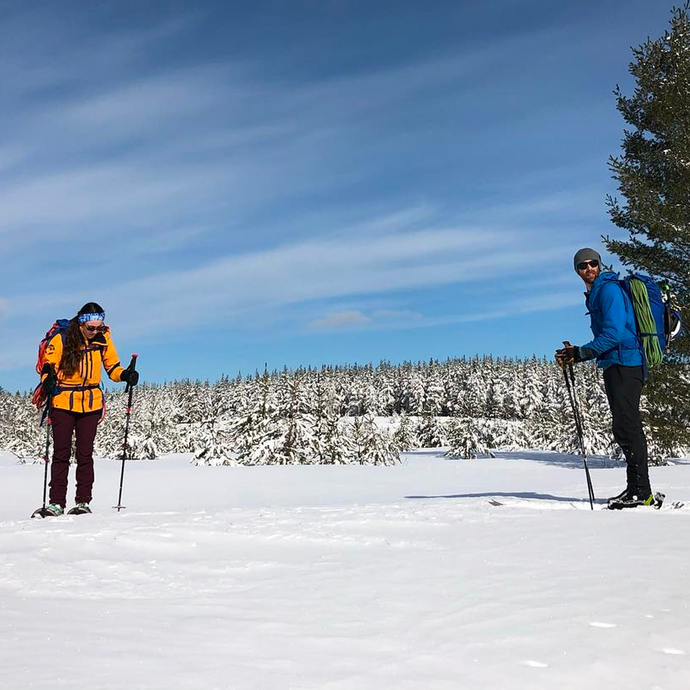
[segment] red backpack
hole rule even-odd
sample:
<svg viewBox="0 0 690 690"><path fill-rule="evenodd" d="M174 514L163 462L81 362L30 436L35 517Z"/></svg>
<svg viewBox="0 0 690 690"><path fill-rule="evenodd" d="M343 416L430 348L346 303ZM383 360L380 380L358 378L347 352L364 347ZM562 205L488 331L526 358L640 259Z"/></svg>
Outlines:
<svg viewBox="0 0 690 690"><path fill-rule="evenodd" d="M64 334L70 325L70 320L64 319L58 319L47 332L39 344L36 366L36 371L39 376L42 376L44 365L46 364L45 353L48 344L53 337L57 334ZM40 381L33 393L31 401L38 409L46 405L47 397Z"/></svg>

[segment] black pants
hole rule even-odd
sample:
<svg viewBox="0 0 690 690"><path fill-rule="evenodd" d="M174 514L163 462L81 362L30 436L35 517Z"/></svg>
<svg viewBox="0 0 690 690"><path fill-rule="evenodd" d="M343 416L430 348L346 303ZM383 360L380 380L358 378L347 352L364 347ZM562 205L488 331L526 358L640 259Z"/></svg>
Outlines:
<svg viewBox="0 0 690 690"><path fill-rule="evenodd" d="M79 413L53 408L50 413L54 445L54 452L51 467L50 502L65 507L69 466L72 446L72 437L76 434L76 503L91 501L94 475L93 447L98 424L101 418L102 410L89 413Z"/></svg>
<svg viewBox="0 0 690 690"><path fill-rule="evenodd" d="M651 494L648 470L647 442L642 425L639 407L642 388L644 383L644 375L642 366L630 366L612 365L604 370L605 387L613 419L613 436L623 451L627 462L627 487L630 492L645 498Z"/></svg>

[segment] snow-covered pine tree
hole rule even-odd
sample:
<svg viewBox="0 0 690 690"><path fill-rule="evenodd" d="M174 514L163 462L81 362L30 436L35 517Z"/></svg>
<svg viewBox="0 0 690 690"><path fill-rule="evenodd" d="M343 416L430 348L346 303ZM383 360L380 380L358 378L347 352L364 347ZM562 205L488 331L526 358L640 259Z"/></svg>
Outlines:
<svg viewBox="0 0 690 690"><path fill-rule="evenodd" d="M245 397L239 401L239 408L237 414L232 420L229 427L229 443L236 454L236 459L240 464L253 465L271 464L277 431L274 422L276 415L275 393L272 387L269 372L265 369L262 376L256 375L255 379L245 390Z"/></svg>
<svg viewBox="0 0 690 690"><path fill-rule="evenodd" d="M325 416L319 424L317 435L317 456L321 464L349 464L352 460L352 455L350 446L351 442L349 437L342 427L341 417L332 410L327 412Z"/></svg>
<svg viewBox="0 0 690 690"><path fill-rule="evenodd" d="M306 388L303 382L303 376L282 374L280 381L277 396L277 401L279 413L272 421L275 426L271 463L276 464L312 464L316 458L317 444L314 434L314 417L308 413L308 403L306 395Z"/></svg>
<svg viewBox="0 0 690 690"><path fill-rule="evenodd" d="M550 404L544 419L545 424L544 428L548 449L561 453L570 454L576 454L580 452L580 444L575 423L575 419L565 385L561 385L553 388L553 398L549 399Z"/></svg>
<svg viewBox="0 0 690 690"><path fill-rule="evenodd" d="M441 423L438 417L427 411L418 418L415 427L415 443L418 448L429 448L440 447L444 445L446 441L445 427Z"/></svg>
<svg viewBox="0 0 690 690"><path fill-rule="evenodd" d="M203 422L197 432L193 462L198 465L218 466L223 465L236 465L235 455L232 451L228 440L229 436L227 421L222 418L209 418Z"/></svg>
<svg viewBox="0 0 690 690"><path fill-rule="evenodd" d="M400 452L408 451L417 447L417 440L414 427L410 418L404 411L402 413L393 417L393 424L394 428L393 437L393 442Z"/></svg>
<svg viewBox="0 0 690 690"><path fill-rule="evenodd" d="M391 416L400 412L400 399L399 392L397 388L397 379L395 375L395 369L387 362L381 362L376 370L376 379L374 387L377 397L375 410L380 414L386 416Z"/></svg>
<svg viewBox="0 0 690 690"><path fill-rule="evenodd" d="M307 400L311 403L309 408L313 427L311 436L313 445L313 454L317 463L321 464L348 464L349 441L342 428L336 395L332 385L330 373L324 367L311 381L307 391Z"/></svg>
<svg viewBox="0 0 690 690"><path fill-rule="evenodd" d="M415 407L419 415L415 429L416 443L417 447L424 448L439 447L444 445L445 439L444 430L438 416L443 406L448 404L443 399L445 391L440 382L439 374L435 370L433 359L428 365L422 365L421 370L414 378L415 385L414 390Z"/></svg>
<svg viewBox="0 0 690 690"><path fill-rule="evenodd" d="M487 424L485 420L468 417L455 417L450 420L446 430L449 448L446 455L450 457L457 457L466 459L475 458L480 455L493 455L488 444Z"/></svg>
<svg viewBox="0 0 690 690"><path fill-rule="evenodd" d="M216 465L232 465L236 464L230 441L231 436L230 431L228 384L228 379L224 377L211 386L206 385L202 386L202 394L196 402L197 406L197 413L202 415L201 421L194 447L194 460L197 464Z"/></svg>
<svg viewBox="0 0 690 690"><path fill-rule="evenodd" d="M360 462L352 456L348 437L352 425L351 410L374 404L371 415L384 416L390 405L391 375L401 412L409 408L413 389L427 393L428 411L419 419L409 419L426 447L444 444L447 415L471 418L484 436L484 445L493 448L522 447L579 451L561 370L545 360L498 360L490 358L463 359L403 365L395 367L325 367L320 371L306 370L235 379L223 378L212 385L198 381L174 381L161 386L141 386L136 389L129 436L137 457L150 457L159 453L200 451L212 446L210 454L222 458L234 457L233 450L242 449L242 463L263 464L277 461L275 451L285 427L287 397L277 395L288 378L296 377L306 389L306 414L313 417L305 442L314 445L310 452L317 463ZM0 391L0 450L15 449L24 457L41 458L46 432L38 428L38 416L25 395L16 395ZM600 374L592 366L580 365L576 370L590 453L620 453L619 448L611 446L610 416ZM97 455L120 459L124 430L126 396L120 387L108 392L108 412L96 438ZM651 454L663 457L688 454L690 448L682 443L659 443L659 429L649 425ZM673 402L664 403L647 394L642 405L646 412L651 407L670 417L676 412ZM690 394L688 376L682 376L675 397ZM483 400L475 395L476 389L490 382L489 393ZM430 384L432 369L442 385ZM226 421L233 433L224 439Z"/></svg>
<svg viewBox="0 0 690 690"><path fill-rule="evenodd" d="M5 406L9 424L6 428L6 441L3 449L14 454L22 462L42 462L45 450L46 426L39 426L42 411L38 413L30 402L29 396L17 393L13 396L7 396Z"/></svg>
<svg viewBox="0 0 690 690"><path fill-rule="evenodd" d="M377 428L373 415L356 416L350 430L351 450L354 461L362 464L385 465L392 465L400 462L399 452L390 434L386 431Z"/></svg>

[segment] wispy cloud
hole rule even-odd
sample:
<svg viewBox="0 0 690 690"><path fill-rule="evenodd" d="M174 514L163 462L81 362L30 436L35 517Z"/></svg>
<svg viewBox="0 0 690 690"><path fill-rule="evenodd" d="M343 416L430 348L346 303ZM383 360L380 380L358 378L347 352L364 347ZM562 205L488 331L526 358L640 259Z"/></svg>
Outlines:
<svg viewBox="0 0 690 690"><path fill-rule="evenodd" d="M351 310L347 311L334 312L327 314L324 318L311 322L308 327L315 330L339 330L365 326L371 323L371 318L358 311Z"/></svg>
<svg viewBox="0 0 690 690"><path fill-rule="evenodd" d="M442 317L428 321L426 326L436 326L496 320L514 317L529 314L544 312L551 312L572 307L582 303L582 297L571 291L562 293L542 295L527 298L507 299L501 308L488 310L471 311L465 314Z"/></svg>
<svg viewBox="0 0 690 690"><path fill-rule="evenodd" d="M211 313L237 317L267 306L294 304L307 301L466 282L519 270L522 261L545 261L556 256L556 250L521 250L518 243L525 238L487 231L447 229L443 230L424 230L400 234L390 233L381 237L352 236L310 241L221 259L191 270L155 275L123 284L118 288L105 290L109 303L136 305L135 312L154 314L161 323L169 323L183 314L189 323L202 321ZM146 295L146 305L141 304L137 296Z"/></svg>
<svg viewBox="0 0 690 690"><path fill-rule="evenodd" d="M185 270L157 271L153 267L146 277L100 286L98 292L114 311L126 309L133 326L140 319L150 323L151 314L161 325L177 322L181 316L188 325L203 321L212 312L238 317L266 306L295 304L304 302L483 280L519 272L525 262L547 262L562 253L559 247L539 249L525 248L526 234L478 228L433 228L395 232L388 219L382 218L355 229L341 229L329 237L282 245L267 250L226 256ZM13 315L42 308L46 299L42 292L17 296L12 311ZM79 288L77 292L59 294L61 303L78 302ZM392 215L405 220L405 213Z"/></svg>
<svg viewBox="0 0 690 690"><path fill-rule="evenodd" d="M529 280L524 278L524 267L547 266L564 256L564 248L555 244L534 248L538 240L525 231L510 231L487 228L433 227L433 211L427 207L415 207L332 231L327 237L279 245L269 249L227 255L191 267L166 271L150 266L145 277L117 279L117 274L98 288L98 300L105 305L112 323L117 323L120 337L134 338L148 335L152 330L173 328L178 333L190 332L209 319L240 330L289 321L290 308L296 308L290 328L325 332L347 329L383 330L430 327L481 320L497 319L518 313L558 309L576 303L577 294L548 291L562 280L546 281L542 271L532 272ZM393 295L401 291L433 289L442 286L470 284L478 295L493 283L504 305L503 288L512 275L523 292L533 284L539 288L538 297L514 298L501 309L468 309L459 314L426 316L414 310L382 307L364 309L355 306L357 299ZM21 321L39 333L55 315L69 316L80 304L92 298L92 290L85 291L76 279L70 288L59 292L29 291L15 296L5 309L5 329ZM14 343L0 355L0 368L10 368L30 358L36 339L15 334ZM319 317L301 321L298 306L330 301L355 300L347 309L325 309ZM144 240L149 251L155 251L155 238ZM185 241L186 230L179 230L181 243Z"/></svg>
<svg viewBox="0 0 690 690"><path fill-rule="evenodd" d="M5 282L0 307L0 369L26 365L33 356L36 338L56 316L66 316L90 298L103 302L122 336L146 338L157 327L192 332L210 318L238 332L279 323L289 330L312 333L427 327L476 319L500 319L506 311L501 282L519 283L523 292L510 294L510 310L560 309L563 300L519 297L544 278L542 270L525 277L523 267L553 267L571 252L571 238L601 205L598 187L588 178L594 154L583 152L588 162L574 186L569 175L581 158L549 156L549 166L561 166L557 179L522 154L551 147L527 132L543 114L532 99L545 88L520 81L531 73L530 50L558 58L569 27L551 25L495 34L490 40L452 41L403 54L387 54L348 67L322 52L323 65L302 58L301 70L286 67L282 51L228 49L224 41L205 53L199 42L208 7L104 30L97 20L47 10L38 2L26 10L13 9L0 27L0 122L6 143L0 146L0 254ZM460 308L421 309L410 296L453 291ZM549 119L572 118L572 106L556 100ZM519 126L524 150L506 139Z"/></svg>
<svg viewBox="0 0 690 690"><path fill-rule="evenodd" d="M582 296L573 291L547 293L529 297L507 297L500 308L487 309L470 304L460 313L431 316L413 311L379 310L369 314L359 311L332 311L322 318L312 321L307 327L314 330L326 330L330 331L343 330L397 330L435 328L460 324L500 320L530 314L556 311L573 307L582 303Z"/></svg>
<svg viewBox="0 0 690 690"><path fill-rule="evenodd" d="M381 309L368 312L357 310L331 311L321 318L314 320L307 324L307 329L321 331L358 330L370 328L379 329L403 329L409 327L415 322L422 323L423 315L419 312L408 310Z"/></svg>

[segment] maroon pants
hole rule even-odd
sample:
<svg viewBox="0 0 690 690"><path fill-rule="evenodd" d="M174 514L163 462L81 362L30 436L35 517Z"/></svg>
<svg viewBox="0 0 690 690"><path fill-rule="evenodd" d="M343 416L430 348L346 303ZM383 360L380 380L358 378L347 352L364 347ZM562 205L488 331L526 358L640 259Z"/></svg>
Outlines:
<svg viewBox="0 0 690 690"><path fill-rule="evenodd" d="M60 505L64 508L66 504L67 483L72 444L72 437L76 432L76 457L77 461L76 478L76 503L91 501L94 476L93 447L97 429L102 410L86 413L79 413L53 408L50 413L54 446L54 450L51 468L50 495L50 503Z"/></svg>

